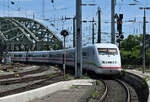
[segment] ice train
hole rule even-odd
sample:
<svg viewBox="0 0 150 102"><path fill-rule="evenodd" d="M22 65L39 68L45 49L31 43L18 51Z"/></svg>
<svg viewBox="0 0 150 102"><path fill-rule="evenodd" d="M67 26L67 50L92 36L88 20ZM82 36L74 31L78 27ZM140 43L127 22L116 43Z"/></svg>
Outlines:
<svg viewBox="0 0 150 102"><path fill-rule="evenodd" d="M96 73L101 74L107 74L105 75L114 74L118 74L120 73L122 69L121 68L121 62L120 53L118 47L114 44L105 43L102 43L98 44L94 44L87 46L83 47L82 50L83 68L88 70L93 71ZM63 64L63 57L64 51L62 50L55 50L53 51L29 51L9 52L8 54L10 57L12 62L29 62L46 63L59 64ZM73 48L66 50L66 65L69 66L74 66L75 58L75 49Z"/></svg>

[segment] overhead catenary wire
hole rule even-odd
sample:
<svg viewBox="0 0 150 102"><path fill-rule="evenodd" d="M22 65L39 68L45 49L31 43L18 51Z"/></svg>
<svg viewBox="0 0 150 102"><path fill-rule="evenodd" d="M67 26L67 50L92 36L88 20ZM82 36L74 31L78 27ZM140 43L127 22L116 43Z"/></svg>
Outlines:
<svg viewBox="0 0 150 102"><path fill-rule="evenodd" d="M0 6L3 7L3 16L12 16L12 15L15 11L18 15L19 16L21 14L25 14L23 15L27 17L28 15L26 11L28 10L24 8L20 5L19 6L20 2L19 0L11 2L11 0L7 0L7 2L6 2L1 3L0 1ZM12 12L13 12L13 13L12 14ZM16 15L15 14L15 16L16 16Z"/></svg>

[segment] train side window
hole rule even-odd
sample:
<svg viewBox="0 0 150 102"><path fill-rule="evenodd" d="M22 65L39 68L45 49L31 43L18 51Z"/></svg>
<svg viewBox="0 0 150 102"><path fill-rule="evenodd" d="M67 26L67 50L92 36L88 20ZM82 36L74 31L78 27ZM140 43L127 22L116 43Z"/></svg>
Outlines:
<svg viewBox="0 0 150 102"><path fill-rule="evenodd" d="M85 52L82 53L83 56L87 56L87 53Z"/></svg>
<svg viewBox="0 0 150 102"><path fill-rule="evenodd" d="M32 55L28 55L28 57L32 57Z"/></svg>
<svg viewBox="0 0 150 102"><path fill-rule="evenodd" d="M52 57L52 54L49 54L49 57Z"/></svg>
<svg viewBox="0 0 150 102"><path fill-rule="evenodd" d="M42 55L34 55L31 57L40 57Z"/></svg>
<svg viewBox="0 0 150 102"><path fill-rule="evenodd" d="M70 53L71 58L74 58L74 53Z"/></svg>
<svg viewBox="0 0 150 102"><path fill-rule="evenodd" d="M22 57L22 55L18 54L20 55L14 55L14 57Z"/></svg>
<svg viewBox="0 0 150 102"><path fill-rule="evenodd" d="M68 58L70 58L70 55L68 54L65 56Z"/></svg>
<svg viewBox="0 0 150 102"><path fill-rule="evenodd" d="M52 56L54 58L56 57L56 53L55 56L53 53Z"/></svg>
<svg viewBox="0 0 150 102"><path fill-rule="evenodd" d="M42 55L40 55L36 54L36 55L33 56L35 57L42 57Z"/></svg>
<svg viewBox="0 0 150 102"><path fill-rule="evenodd" d="M45 54L43 54L42 57L47 57L47 55Z"/></svg>
<svg viewBox="0 0 150 102"><path fill-rule="evenodd" d="M46 57L49 57L49 54L46 54Z"/></svg>
<svg viewBox="0 0 150 102"><path fill-rule="evenodd" d="M60 56L60 54L56 54L56 57L59 58Z"/></svg>
<svg viewBox="0 0 150 102"><path fill-rule="evenodd" d="M73 53L71 51L68 55L67 53L67 58L73 58Z"/></svg>
<svg viewBox="0 0 150 102"><path fill-rule="evenodd" d="M93 49L93 55L95 55L95 51Z"/></svg>
<svg viewBox="0 0 150 102"><path fill-rule="evenodd" d="M61 56L61 54L56 55L58 56L59 59Z"/></svg>

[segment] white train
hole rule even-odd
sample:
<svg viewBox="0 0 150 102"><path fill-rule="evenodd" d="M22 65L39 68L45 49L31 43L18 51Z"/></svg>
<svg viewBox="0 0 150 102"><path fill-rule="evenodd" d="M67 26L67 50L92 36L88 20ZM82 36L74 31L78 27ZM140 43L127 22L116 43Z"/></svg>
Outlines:
<svg viewBox="0 0 150 102"><path fill-rule="evenodd" d="M82 51L83 59L83 68L89 70L96 72L94 73L103 74L118 74L120 73L122 69L121 68L121 61L120 54L119 50L117 46L113 44L103 43L99 44L94 44L89 46L83 47ZM9 52L9 54L8 54L13 62L31 62L48 63L59 64L63 64L63 54L64 54L63 50L57 50L53 51L38 51L20 52ZM74 59L75 53L75 49L73 48L71 49L67 49L66 52L66 65L69 66L74 66L75 58Z"/></svg>

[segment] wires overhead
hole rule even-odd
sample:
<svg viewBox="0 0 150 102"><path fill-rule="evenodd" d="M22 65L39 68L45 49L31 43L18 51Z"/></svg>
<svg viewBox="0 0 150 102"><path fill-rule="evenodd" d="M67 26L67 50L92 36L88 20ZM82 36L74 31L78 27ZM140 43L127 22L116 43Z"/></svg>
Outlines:
<svg viewBox="0 0 150 102"><path fill-rule="evenodd" d="M132 0L135 2L140 2L137 0Z"/></svg>

